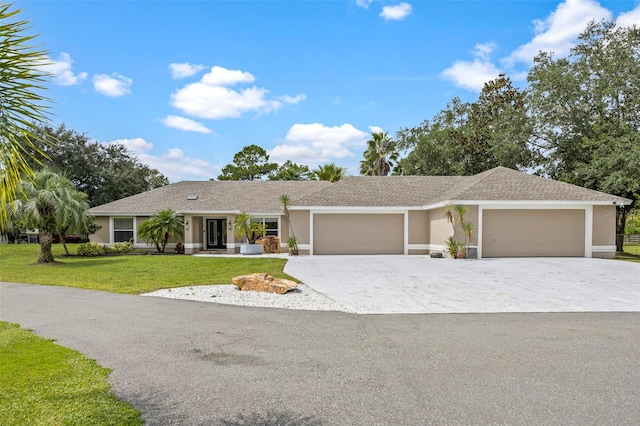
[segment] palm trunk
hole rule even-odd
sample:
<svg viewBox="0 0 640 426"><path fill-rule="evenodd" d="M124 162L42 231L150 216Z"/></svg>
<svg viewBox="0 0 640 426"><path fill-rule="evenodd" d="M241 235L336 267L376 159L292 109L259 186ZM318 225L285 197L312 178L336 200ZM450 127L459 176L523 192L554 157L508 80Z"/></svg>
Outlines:
<svg viewBox="0 0 640 426"><path fill-rule="evenodd" d="M39 236L40 249L40 253L37 263L51 263L55 262L52 252L52 234L48 232L44 231L40 231Z"/></svg>

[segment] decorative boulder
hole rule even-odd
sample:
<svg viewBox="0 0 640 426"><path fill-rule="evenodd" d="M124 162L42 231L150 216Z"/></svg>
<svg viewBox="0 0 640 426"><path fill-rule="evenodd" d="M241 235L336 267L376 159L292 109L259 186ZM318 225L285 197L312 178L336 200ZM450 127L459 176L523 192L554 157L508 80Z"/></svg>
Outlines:
<svg viewBox="0 0 640 426"><path fill-rule="evenodd" d="M264 253L272 254L275 253L280 253L280 239L275 236L266 236L256 241L257 244L262 244L264 248Z"/></svg>
<svg viewBox="0 0 640 426"><path fill-rule="evenodd" d="M243 291L256 291L283 294L297 287L297 283L293 281L285 279L276 279L266 273L256 273L232 278L232 283L238 288Z"/></svg>

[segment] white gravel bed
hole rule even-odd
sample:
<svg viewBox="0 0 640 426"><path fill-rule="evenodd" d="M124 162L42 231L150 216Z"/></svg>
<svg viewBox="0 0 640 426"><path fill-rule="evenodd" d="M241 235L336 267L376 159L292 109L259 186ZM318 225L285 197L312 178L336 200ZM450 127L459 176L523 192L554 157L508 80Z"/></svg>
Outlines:
<svg viewBox="0 0 640 426"><path fill-rule="evenodd" d="M282 295L271 293L251 291L241 291L233 285L207 285L171 288L143 294L141 296L148 296L190 300L213 303L260 307L266 307L290 309L351 312L347 308L304 284L300 283L297 288Z"/></svg>

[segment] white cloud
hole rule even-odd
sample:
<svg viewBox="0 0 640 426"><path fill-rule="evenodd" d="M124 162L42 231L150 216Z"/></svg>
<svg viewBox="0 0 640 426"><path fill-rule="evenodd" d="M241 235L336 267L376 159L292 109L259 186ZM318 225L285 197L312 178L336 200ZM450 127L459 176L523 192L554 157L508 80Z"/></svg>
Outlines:
<svg viewBox="0 0 640 426"><path fill-rule="evenodd" d="M630 11L620 14L617 19L617 25L620 27L630 27L634 25L640 26L640 3L638 6Z"/></svg>
<svg viewBox="0 0 640 426"><path fill-rule="evenodd" d="M187 157L181 149L177 148L170 148L164 155L157 156L150 153L154 146L152 143L148 142L142 138L133 138L131 139L120 139L108 143L113 144L120 144L126 146L137 158L140 162L160 171L164 175L172 182L184 180L207 180L220 174L221 170L220 166L214 165L200 159Z"/></svg>
<svg viewBox="0 0 640 426"><path fill-rule="evenodd" d="M73 61L68 53L62 52L56 61L48 57L45 59L46 64L39 67L40 70L47 72L53 75L53 82L62 86L69 86L79 84L86 79L88 75L86 72L81 72L75 75L72 69L72 65Z"/></svg>
<svg viewBox="0 0 640 426"><path fill-rule="evenodd" d="M377 126L369 126L369 131L370 129L371 133L384 133L384 131L381 127Z"/></svg>
<svg viewBox="0 0 640 426"><path fill-rule="evenodd" d="M401 20L407 17L412 11L412 6L409 4L404 2L399 4L391 6L384 6L379 16L386 20Z"/></svg>
<svg viewBox="0 0 640 426"><path fill-rule="evenodd" d="M369 135L350 124L344 124L340 126L329 127L319 123L310 124L294 124L289 130L282 144L276 146L269 153L271 161L282 162L288 160L309 165L311 167L338 159L352 158L356 156L350 149L363 147Z"/></svg>
<svg viewBox="0 0 640 426"><path fill-rule="evenodd" d="M372 0L356 0L356 5L362 8L367 9L368 9L369 5L374 1Z"/></svg>
<svg viewBox="0 0 640 426"><path fill-rule="evenodd" d="M251 73L235 70L229 70L215 65L209 73L205 74L199 82L189 84L178 90L171 95L171 104L186 114L196 117L210 119L236 118L248 112L266 113L277 110L285 104L295 104L305 99L307 95L301 94L294 96L286 95L271 99L267 98L268 90L254 86L243 89L236 89L228 87L243 83L252 83L255 79Z"/></svg>
<svg viewBox="0 0 640 426"><path fill-rule="evenodd" d="M611 19L612 13L593 0L566 0L557 7L546 19L533 21L536 36L531 41L520 46L508 57L504 59L505 64L512 65L516 62L522 62L530 64L535 56L541 51L553 52L560 57L567 55L574 45L577 38L584 30L589 22L594 20Z"/></svg>
<svg viewBox="0 0 640 426"><path fill-rule="evenodd" d="M159 120L167 127L174 128L185 131L190 131L207 134L212 133L210 129L198 122L184 117L172 115L168 115L163 119Z"/></svg>
<svg viewBox="0 0 640 426"><path fill-rule="evenodd" d="M495 66L490 60L489 56L497 46L491 42L489 43L475 44L473 55L477 57L472 61L457 61L451 66L442 72L442 76L452 81L458 87L474 91L481 91L485 82L497 78L502 71Z"/></svg>
<svg viewBox="0 0 640 426"><path fill-rule="evenodd" d="M104 74L98 74L93 77L94 89L101 94L112 97L119 97L131 93L131 89L130 88L133 82L130 78L124 76L117 73L112 73L111 76Z"/></svg>
<svg viewBox="0 0 640 426"><path fill-rule="evenodd" d="M205 69L206 67L202 65L198 65L187 63L172 63L168 66L171 72L174 79L178 79L188 77L194 75L199 72Z"/></svg>

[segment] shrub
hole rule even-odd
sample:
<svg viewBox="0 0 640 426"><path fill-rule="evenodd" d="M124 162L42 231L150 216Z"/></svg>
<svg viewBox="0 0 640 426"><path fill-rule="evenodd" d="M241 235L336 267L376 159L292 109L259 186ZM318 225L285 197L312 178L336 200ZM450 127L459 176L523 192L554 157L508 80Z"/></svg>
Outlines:
<svg viewBox="0 0 640 426"><path fill-rule="evenodd" d="M134 247L132 242L119 242L114 244L113 249L118 253L129 253L133 252Z"/></svg>
<svg viewBox="0 0 640 426"><path fill-rule="evenodd" d="M175 248L175 253L178 254L184 254L185 252L185 247L183 243L179 242L177 242Z"/></svg>
<svg viewBox="0 0 640 426"><path fill-rule="evenodd" d="M88 243L83 243L78 246L77 251L77 255L80 256L92 257L95 256L100 256L105 254L104 248L100 244L93 242Z"/></svg>

